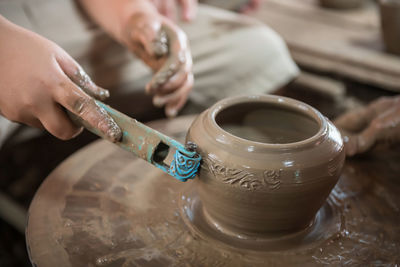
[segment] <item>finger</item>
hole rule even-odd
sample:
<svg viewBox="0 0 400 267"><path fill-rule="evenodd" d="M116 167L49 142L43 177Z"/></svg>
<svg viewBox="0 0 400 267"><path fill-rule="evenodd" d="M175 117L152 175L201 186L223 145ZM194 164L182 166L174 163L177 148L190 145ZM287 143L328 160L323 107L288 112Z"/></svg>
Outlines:
<svg viewBox="0 0 400 267"><path fill-rule="evenodd" d="M161 29L161 24L159 19L155 19L147 14L141 14L134 15L131 20L131 25L130 39L135 43L139 43L143 46L144 50L148 55L152 57L156 55L158 56L161 54L166 53L165 48L168 48L167 43L168 41L165 36L160 29Z"/></svg>
<svg viewBox="0 0 400 267"><path fill-rule="evenodd" d="M45 129L43 125L40 121L39 119L32 119L32 120L26 123L28 125L35 128L41 129Z"/></svg>
<svg viewBox="0 0 400 267"><path fill-rule="evenodd" d="M55 100L64 107L68 110L84 120L92 127L96 129L112 142L116 142L120 140L122 136L122 133L120 128L107 112L96 103L93 98L92 98L84 92L67 78L65 80L56 92L55 96Z"/></svg>
<svg viewBox="0 0 400 267"><path fill-rule="evenodd" d="M346 131L354 132L358 132L367 126L369 122L369 118L368 111L367 107L363 107L349 112L348 112L340 116L336 119L334 120L334 124L339 128Z"/></svg>
<svg viewBox="0 0 400 267"><path fill-rule="evenodd" d="M189 74L189 73L186 69L182 69L179 71L173 76L169 78L165 84L157 89L154 94L160 95L164 95L169 94L173 92L179 88L183 86L186 81Z"/></svg>
<svg viewBox="0 0 400 267"><path fill-rule="evenodd" d="M77 85L84 91L91 96L102 101L108 98L110 95L109 91L96 85L89 76L77 62L65 53L61 53L63 54L57 58L57 62L65 74Z"/></svg>
<svg viewBox="0 0 400 267"><path fill-rule="evenodd" d="M182 68L192 68L192 60L189 48L188 48L186 36L184 33L177 29L176 30L174 26L168 25L162 28L166 31L169 38L169 56L163 65L153 77L146 87L146 91L149 93L155 94L160 87L162 86L174 75Z"/></svg>
<svg viewBox="0 0 400 267"><path fill-rule="evenodd" d="M29 113L31 114L26 114L18 118L19 119L13 122L20 122L29 126L40 129L44 129L43 125L42 124L39 119L36 118L37 115L35 114ZM12 119L11 121L13 121Z"/></svg>
<svg viewBox="0 0 400 267"><path fill-rule="evenodd" d="M152 94L156 94L165 83L180 70L182 64L177 60L174 58L169 57L165 62L161 68L154 74L150 82L147 84L145 89L147 93Z"/></svg>
<svg viewBox="0 0 400 267"><path fill-rule="evenodd" d="M191 21L195 18L197 11L197 0L180 0L182 7L182 16L185 21Z"/></svg>
<svg viewBox="0 0 400 267"><path fill-rule="evenodd" d="M359 134L354 136L350 136L347 142L345 142L345 146L346 154L347 156L351 156L365 152L372 148L375 144L377 140L379 133L378 134L379 129L372 125L368 126L363 132Z"/></svg>
<svg viewBox="0 0 400 267"><path fill-rule="evenodd" d="M360 134L348 140L349 145L346 144L346 154L351 155L362 153L372 148L375 144L380 143L385 143L389 144L392 142L400 142L400 106L397 106L400 102L397 102L397 105L393 105L386 110L373 120L369 126ZM344 139L346 142L346 135Z"/></svg>
<svg viewBox="0 0 400 267"><path fill-rule="evenodd" d="M169 78L168 74L166 75L168 78L165 78L165 83L159 87L155 89L154 88L152 92L153 94L164 95L169 94L181 87L182 87L188 78L188 74L192 74L191 70L192 66L191 64L186 64L182 67L181 67L179 71Z"/></svg>
<svg viewBox="0 0 400 267"><path fill-rule="evenodd" d="M171 19L173 19L174 10L175 6L174 1L176 0L162 0L160 6L160 13L165 16Z"/></svg>
<svg viewBox="0 0 400 267"><path fill-rule="evenodd" d="M388 97L381 97L368 105L368 106L346 113L335 120L335 125L342 129L352 132L358 132L360 131L369 125L369 123L394 105L396 105L396 99Z"/></svg>
<svg viewBox="0 0 400 267"><path fill-rule="evenodd" d="M82 132L83 128L75 125L68 117L64 110L57 104L53 102L49 105L42 108L42 110L38 115L40 122L49 133L58 138L62 140L68 140L74 138Z"/></svg>
<svg viewBox="0 0 400 267"><path fill-rule="evenodd" d="M170 93L178 88L180 88L187 79L188 75L192 73L192 60L189 52L187 50L186 62L180 67L179 71L172 76L168 78L166 82L160 87L155 90L156 94L166 94Z"/></svg>
<svg viewBox="0 0 400 267"><path fill-rule="evenodd" d="M165 104L165 111L167 116L170 117L175 117L178 112L184 105L193 86L193 76L194 75L190 74L184 85L173 93L168 95L156 95L153 99L153 103L157 106L164 106Z"/></svg>
<svg viewBox="0 0 400 267"><path fill-rule="evenodd" d="M152 69L157 69L158 63L158 61L153 59L155 58L154 57L150 55L145 51L144 47L136 43L137 44L134 43L130 44L130 48L135 54L138 57L146 64Z"/></svg>

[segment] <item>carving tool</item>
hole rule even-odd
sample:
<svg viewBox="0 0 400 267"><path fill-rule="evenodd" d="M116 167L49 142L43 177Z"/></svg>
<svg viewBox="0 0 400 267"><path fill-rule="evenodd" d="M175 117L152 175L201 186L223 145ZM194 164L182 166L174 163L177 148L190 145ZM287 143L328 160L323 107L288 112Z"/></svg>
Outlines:
<svg viewBox="0 0 400 267"><path fill-rule="evenodd" d="M123 134L121 140L115 143L117 145L143 159L177 179L184 182L195 177L200 165L201 157L196 151L197 146L193 143L189 142L185 146L179 142L155 130L120 112L101 102L96 100L96 103L107 111L121 129ZM69 112L67 113L75 123L82 126L91 132L105 139L106 139L102 132L90 125L79 117ZM170 165L164 162L168 155L171 147L176 150Z"/></svg>

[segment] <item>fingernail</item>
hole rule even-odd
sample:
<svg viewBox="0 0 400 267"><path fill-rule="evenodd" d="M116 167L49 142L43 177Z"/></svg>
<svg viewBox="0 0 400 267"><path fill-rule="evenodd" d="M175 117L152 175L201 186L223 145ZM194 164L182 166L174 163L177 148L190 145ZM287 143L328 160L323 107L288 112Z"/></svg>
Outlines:
<svg viewBox="0 0 400 267"><path fill-rule="evenodd" d="M166 112L167 117L175 117L177 114L177 110L175 109L167 109Z"/></svg>
<svg viewBox="0 0 400 267"><path fill-rule="evenodd" d="M153 100L153 105L160 108L160 107L164 106L165 102L162 98L156 97L154 97Z"/></svg>
<svg viewBox="0 0 400 267"><path fill-rule="evenodd" d="M106 89L102 89L101 87L100 92L100 94L99 95L102 101L103 100L104 100L110 97L110 92Z"/></svg>
<svg viewBox="0 0 400 267"><path fill-rule="evenodd" d="M82 132L84 128L83 127L79 127L81 128L73 135L71 139L75 138L82 133Z"/></svg>
<svg viewBox="0 0 400 267"><path fill-rule="evenodd" d="M111 124L110 122L110 127L108 131L107 130L107 135L109 139L113 142L118 142L122 137L122 132L121 130L116 123L112 122Z"/></svg>

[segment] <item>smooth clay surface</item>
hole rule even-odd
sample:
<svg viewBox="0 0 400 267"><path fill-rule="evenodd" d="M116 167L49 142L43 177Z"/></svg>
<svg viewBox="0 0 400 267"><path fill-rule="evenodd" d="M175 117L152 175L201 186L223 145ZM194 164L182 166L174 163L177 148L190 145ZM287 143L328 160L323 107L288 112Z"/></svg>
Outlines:
<svg viewBox="0 0 400 267"><path fill-rule="evenodd" d="M105 141L99 141L83 149L64 162L45 180L31 204L27 229L27 245L32 262L38 267L95 266L269 266L318 266L330 264L344 266L362 266L366 264L391 265L400 262L400 204L400 184L398 180L400 155L396 150L347 161L340 180L317 215L312 225L305 230L290 235L265 237L257 240L245 239L222 234L216 226L207 223L204 218L194 182L180 183L149 164ZM189 117L151 125L156 129L179 140L183 140L193 117Z"/></svg>

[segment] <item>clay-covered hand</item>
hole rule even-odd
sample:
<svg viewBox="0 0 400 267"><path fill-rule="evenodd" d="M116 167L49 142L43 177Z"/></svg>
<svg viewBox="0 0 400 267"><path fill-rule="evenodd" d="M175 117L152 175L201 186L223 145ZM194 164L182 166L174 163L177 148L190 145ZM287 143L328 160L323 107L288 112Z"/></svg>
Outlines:
<svg viewBox="0 0 400 267"><path fill-rule="evenodd" d="M95 85L76 62L62 49L52 42L34 33L13 24L0 16L0 108L2 115L13 121L20 122L32 126L46 129L55 136L64 140L72 138L81 132L82 128L75 125L68 116L65 109L87 121L90 125L99 130L112 141L117 141L121 136L121 130L104 109L97 105L92 97L103 100L109 96L109 92Z"/></svg>
<svg viewBox="0 0 400 267"><path fill-rule="evenodd" d="M159 12L163 15L171 19L175 19L176 17L176 11L180 5L181 11L181 15L184 21L189 21L193 20L196 16L198 0L151 0L156 7Z"/></svg>
<svg viewBox="0 0 400 267"><path fill-rule="evenodd" d="M167 116L172 117L183 107L191 90L193 85L192 58L186 35L180 28L167 18L155 12L138 12L131 16L123 30L122 42L149 66L152 68L155 73L150 81L146 86L146 92L154 96L153 101L154 105L160 107L165 106L165 111Z"/></svg>
<svg viewBox="0 0 400 267"><path fill-rule="evenodd" d="M381 143L386 143L390 144L396 142L400 142L400 95L392 97L384 97L372 102L372 103L367 106L354 111L351 111L341 116L334 122L342 131L343 138L345 142L346 155L351 156L368 151L370 149L375 145Z"/></svg>

